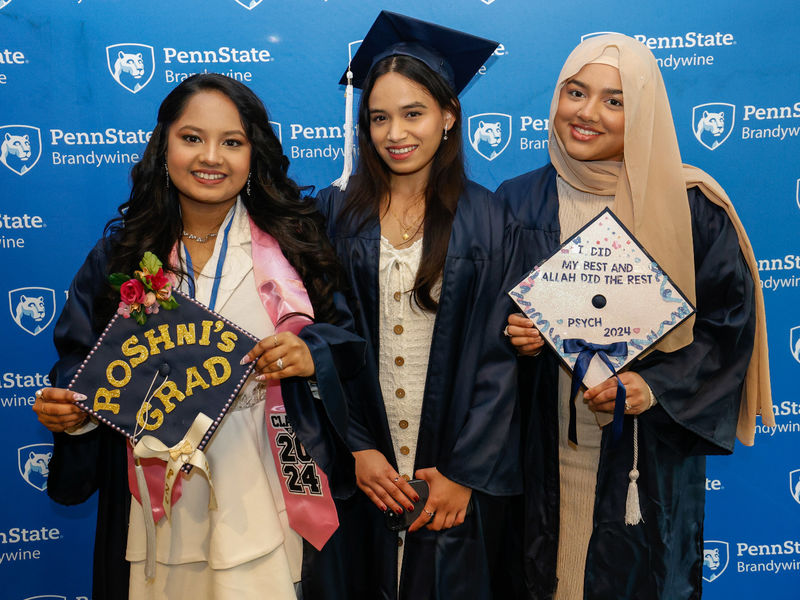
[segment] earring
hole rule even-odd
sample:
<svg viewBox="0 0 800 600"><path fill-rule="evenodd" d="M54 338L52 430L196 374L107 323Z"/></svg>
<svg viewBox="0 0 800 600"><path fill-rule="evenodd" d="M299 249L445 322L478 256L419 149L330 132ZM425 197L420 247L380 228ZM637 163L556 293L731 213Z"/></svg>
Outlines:
<svg viewBox="0 0 800 600"><path fill-rule="evenodd" d="M448 138L448 134L447 136L448 129L446 125L444 128L443 140L447 140Z"/></svg>
<svg viewBox="0 0 800 600"><path fill-rule="evenodd" d="M251 195L251 173L248 173L248 177L246 187L246 193L249 198Z"/></svg>
<svg viewBox="0 0 800 600"><path fill-rule="evenodd" d="M170 180L167 162L166 163L166 159L164 162L165 176L165 189L169 191L169 184Z"/></svg>

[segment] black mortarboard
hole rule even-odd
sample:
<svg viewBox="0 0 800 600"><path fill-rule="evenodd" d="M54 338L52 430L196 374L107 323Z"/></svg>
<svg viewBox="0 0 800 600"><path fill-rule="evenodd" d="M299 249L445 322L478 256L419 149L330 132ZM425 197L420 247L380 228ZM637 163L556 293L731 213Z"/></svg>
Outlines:
<svg viewBox="0 0 800 600"><path fill-rule="evenodd" d="M117 315L112 319L70 383L69 388L86 395L87 400L78 404L109 426L132 439L139 440L142 435L151 435L170 447L182 440L201 411L213 421L198 448L202 449L210 438L255 364L240 365L240 360L256 343L257 339L221 316L183 294L172 291L178 302L178 308L148 315L145 323L141 325L134 319ZM136 421L145 400L149 400L149 410Z"/></svg>
<svg viewBox="0 0 800 600"><path fill-rule="evenodd" d="M353 74L353 86L360 89L372 66L385 57L395 55L407 55L418 59L444 78L458 95L498 46L497 42L438 25L388 11L382 11L374 22L349 65L349 69ZM347 71L339 83L347 84Z"/></svg>

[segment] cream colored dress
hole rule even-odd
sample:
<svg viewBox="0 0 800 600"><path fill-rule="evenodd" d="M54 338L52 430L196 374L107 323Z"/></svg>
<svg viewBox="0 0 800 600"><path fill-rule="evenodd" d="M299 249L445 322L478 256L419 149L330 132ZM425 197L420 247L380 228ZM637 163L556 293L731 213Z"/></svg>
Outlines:
<svg viewBox="0 0 800 600"><path fill-rule="evenodd" d="M251 375L206 449L219 508L208 510L209 487L204 475L195 469L183 482L183 495L173 507L171 520L162 519L157 525L157 560L155 581L146 583L143 570L146 548L142 509L138 501L132 500L126 559L131 560L130 599L244 600L265 598L287 600L295 600L294 582L299 581L302 556L302 540L288 525L280 484L267 437L264 402L264 387ZM220 231L233 219L217 302L216 311L259 338L273 334L273 326L256 292L251 257L249 219L243 206L239 202L234 215L229 214ZM196 299L207 305L223 239L220 235L216 240L214 252L196 281Z"/></svg>
<svg viewBox="0 0 800 600"><path fill-rule="evenodd" d="M419 308L411 298L411 293L420 263L422 252L422 239L417 240L409 248L397 249L382 236L380 244L379 275L379 378L399 473L406 479L413 479L416 448L435 314ZM403 547L406 532L400 532L398 539L398 576L402 565ZM441 287L437 285L432 293L437 298Z"/></svg>

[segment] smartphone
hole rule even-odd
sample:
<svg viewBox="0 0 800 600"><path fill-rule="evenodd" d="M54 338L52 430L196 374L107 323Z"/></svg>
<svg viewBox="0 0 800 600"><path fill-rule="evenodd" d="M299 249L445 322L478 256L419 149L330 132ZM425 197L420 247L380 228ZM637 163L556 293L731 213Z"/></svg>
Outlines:
<svg viewBox="0 0 800 600"><path fill-rule="evenodd" d="M427 501L429 494L429 487L426 481L422 480L414 479L408 482L419 496L419 501L414 504L414 510L411 512L405 511L399 515L394 513L391 509L387 509L384 514L386 527L391 531L401 531L407 529L422 513Z"/></svg>

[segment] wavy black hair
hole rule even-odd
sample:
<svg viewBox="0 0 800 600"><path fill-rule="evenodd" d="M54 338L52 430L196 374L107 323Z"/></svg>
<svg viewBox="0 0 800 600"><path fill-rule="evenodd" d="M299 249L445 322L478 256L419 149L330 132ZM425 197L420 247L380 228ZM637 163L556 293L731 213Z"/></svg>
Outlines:
<svg viewBox="0 0 800 600"><path fill-rule="evenodd" d="M370 131L369 97L378 78L387 73L395 72L424 87L442 108L451 111L455 120L448 132L447 140L443 139L434 156L426 189L422 257L412 290L412 297L421 308L433 312L438 309L438 303L430 293L442 275L451 231L459 197L466 184L461 128L461 106L457 96L448 83L420 60L406 55L392 55L381 60L372 67L363 85L358 112L358 128L359 162L347 195L341 218L362 228L369 219L379 218L380 201L388 196L391 202L390 181L391 171L372 144Z"/></svg>
<svg viewBox="0 0 800 600"><path fill-rule="evenodd" d="M261 100L244 84L219 74L198 74L185 79L166 96L158 111L158 121L141 159L131 170L132 187L129 199L118 208L118 215L109 221L105 228L105 236L110 242L109 272L134 273L145 251L149 250L165 261L181 237L183 228L178 197L173 185L167 186L165 163L169 128L182 113L191 97L199 92L214 91L224 94L237 107L247 138L251 145L250 192L240 191L241 199L255 224L276 239L283 253L302 279L314 309L316 321L337 322L332 292L342 289L344 279L339 262L325 232L324 219L315 206L313 199L303 195L303 190L288 175L289 161L269 123L269 117ZM105 324L114 312L120 298L109 287L108 295L96 301L96 312ZM169 269L182 277L187 275L173 267Z"/></svg>

